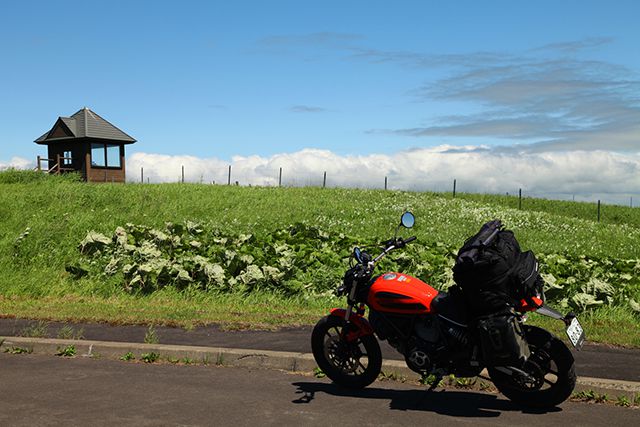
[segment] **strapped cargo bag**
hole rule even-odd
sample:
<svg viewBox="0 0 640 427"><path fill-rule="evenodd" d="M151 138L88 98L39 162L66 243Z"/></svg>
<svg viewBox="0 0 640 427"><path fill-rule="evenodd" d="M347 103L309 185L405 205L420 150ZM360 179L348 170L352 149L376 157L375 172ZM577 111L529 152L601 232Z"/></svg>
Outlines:
<svg viewBox="0 0 640 427"><path fill-rule="evenodd" d="M543 288L544 282L538 271L539 264L532 250L520 254L517 263L514 265L510 274L512 283L512 289L513 297L518 300L524 300L530 306L538 306L531 297L540 297L544 302L544 295Z"/></svg>
<svg viewBox="0 0 640 427"><path fill-rule="evenodd" d="M473 315L478 316L494 313L505 310L512 302L510 289L512 284L511 273L521 254L519 245L512 232L504 229L502 224L498 219L485 223L478 233L467 240L457 254L456 263L453 269L454 280L462 291Z"/></svg>
<svg viewBox="0 0 640 427"><path fill-rule="evenodd" d="M521 325L518 321L515 314L512 309L511 311L482 317L477 319L477 329L479 336L484 362L487 366L522 366L530 354L529 348Z"/></svg>
<svg viewBox="0 0 640 427"><path fill-rule="evenodd" d="M538 272L538 263L532 251L522 252L513 232L505 230L500 220L493 220L483 225L478 233L465 241L458 253L453 271L456 284L462 292L471 312L475 317L475 324L485 364L489 366L522 366L530 354L528 344L514 308L519 306L522 299L528 304L534 304L532 297L542 295L542 280Z"/></svg>
<svg viewBox="0 0 640 427"><path fill-rule="evenodd" d="M537 296L543 296L542 289L543 282L538 273L538 263L532 251L522 252L513 232L505 229L499 220L493 220L483 225L478 233L467 240L459 251L453 269L454 280L463 292L471 312L477 317L499 312L514 306L518 306L522 299L529 305L534 304L532 297Z"/></svg>

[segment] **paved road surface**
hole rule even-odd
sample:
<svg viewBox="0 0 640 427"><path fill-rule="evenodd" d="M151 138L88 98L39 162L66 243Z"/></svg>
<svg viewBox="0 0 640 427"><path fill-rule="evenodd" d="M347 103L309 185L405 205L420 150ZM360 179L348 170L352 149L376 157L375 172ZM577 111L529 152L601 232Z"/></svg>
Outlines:
<svg viewBox="0 0 640 427"><path fill-rule="evenodd" d="M153 365L83 358L64 359L50 356L0 354L0 375L2 391L0 398L0 425L7 426L89 425L94 426L133 425L137 426L158 425L233 425L262 426L269 425L322 426L342 424L379 425L502 426L562 425L569 426L640 426L640 410L622 408L614 406L567 402L549 413L524 412L499 395L464 391L438 391L428 394L424 389L393 382L378 382L358 393L344 391L326 380L276 371L200 366Z"/></svg>
<svg viewBox="0 0 640 427"><path fill-rule="evenodd" d="M157 333L160 343L167 344L189 345L283 351L311 353L310 343L311 327L286 328L276 332L254 331L224 331L215 326L207 326L188 331L179 328L157 327ZM640 382L640 350L634 349L611 348L604 346L586 345L581 352L573 352L576 362L576 371L579 376L634 381ZM129 342L142 343L148 327L140 326L111 326L104 324L73 324L74 329L82 329L84 338L90 340ZM18 335L29 325L35 321L16 319L0 319L0 336L11 336ZM402 359L401 355L383 341L381 345L384 359ZM55 338L63 323L51 322L48 328L49 337Z"/></svg>

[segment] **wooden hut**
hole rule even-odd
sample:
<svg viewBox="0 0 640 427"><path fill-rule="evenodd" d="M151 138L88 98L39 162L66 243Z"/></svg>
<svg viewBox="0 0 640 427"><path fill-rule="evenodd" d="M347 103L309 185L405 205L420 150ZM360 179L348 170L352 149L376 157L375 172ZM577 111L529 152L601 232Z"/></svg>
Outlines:
<svg viewBox="0 0 640 427"><path fill-rule="evenodd" d="M43 160L48 163L47 170L52 173L79 172L84 180L90 182L125 182L125 145L135 143L136 140L89 109L85 107L69 117L59 117L51 129L33 142L48 146L48 155L45 160L38 156L38 170Z"/></svg>

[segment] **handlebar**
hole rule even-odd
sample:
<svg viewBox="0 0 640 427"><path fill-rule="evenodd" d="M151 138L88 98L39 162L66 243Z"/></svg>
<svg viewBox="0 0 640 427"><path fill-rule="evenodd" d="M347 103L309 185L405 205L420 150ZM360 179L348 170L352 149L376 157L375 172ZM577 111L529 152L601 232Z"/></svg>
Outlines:
<svg viewBox="0 0 640 427"><path fill-rule="evenodd" d="M413 241L417 238L415 235L404 240L401 238L397 238L391 239L381 243L385 248L385 250L391 247L394 249L397 248L401 248L405 246L407 244Z"/></svg>
<svg viewBox="0 0 640 427"><path fill-rule="evenodd" d="M376 264L391 251L396 249L403 248L407 244L416 240L416 235L406 239L396 238L383 242L384 248L383 252L374 258L369 254L356 247L353 254L358 264L351 267L345 275L345 282L337 289L336 294L340 296L349 292L353 293L355 288L351 282L355 282L370 277L373 273ZM349 280L346 280L349 274L351 275Z"/></svg>
<svg viewBox="0 0 640 427"><path fill-rule="evenodd" d="M384 242L385 248L383 252L368 263L372 267L381 259L388 253L395 249L401 248L405 246L412 241L416 240L416 236L412 236L404 240L400 238L394 239Z"/></svg>

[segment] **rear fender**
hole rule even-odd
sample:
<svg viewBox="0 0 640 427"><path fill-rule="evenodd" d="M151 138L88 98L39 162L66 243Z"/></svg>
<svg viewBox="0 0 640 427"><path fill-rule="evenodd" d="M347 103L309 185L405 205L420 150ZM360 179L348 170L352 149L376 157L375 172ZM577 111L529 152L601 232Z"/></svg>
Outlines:
<svg viewBox="0 0 640 427"><path fill-rule="evenodd" d="M349 318L349 322L353 327L348 330L346 335L344 338L348 341L352 341L358 338L369 335L373 335L374 331L367 319L365 319L362 315L352 312ZM346 315L347 310L342 308L335 308L330 311L330 315L338 317L344 319Z"/></svg>

